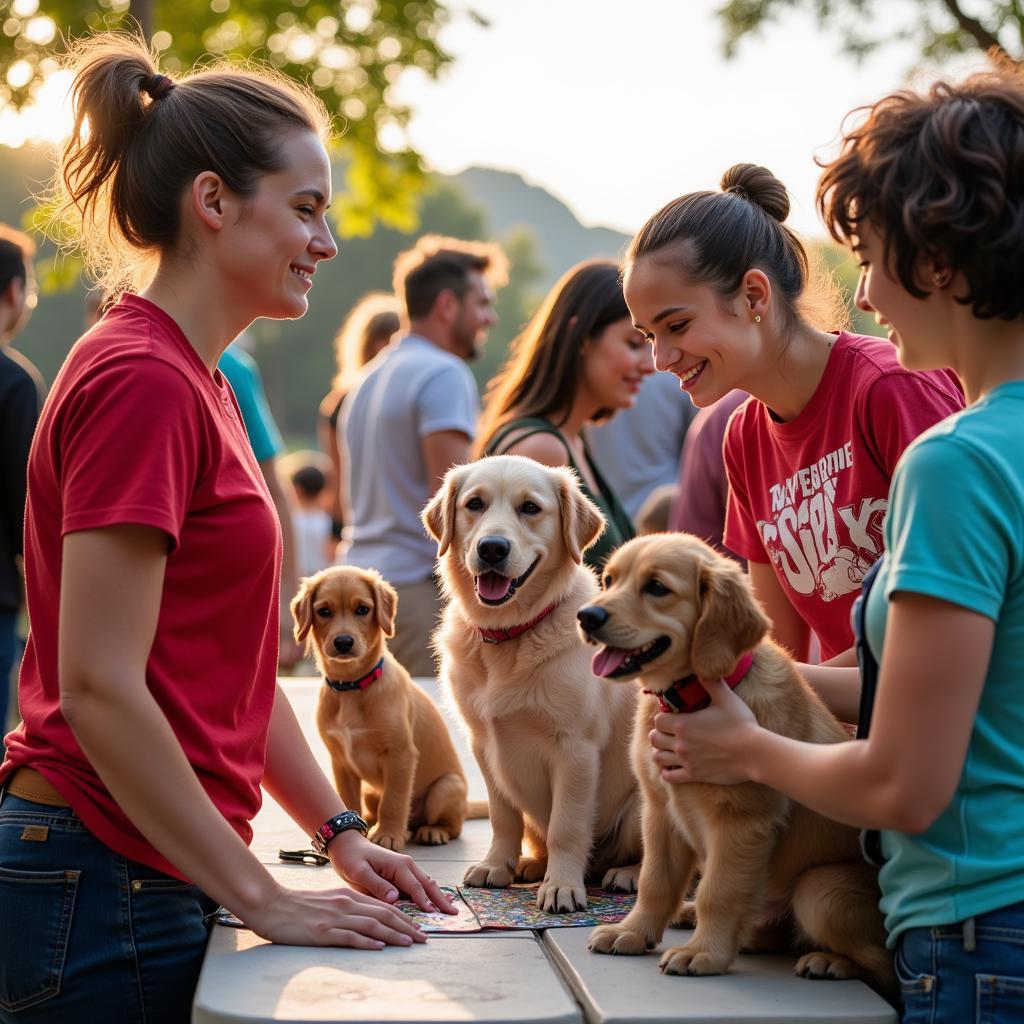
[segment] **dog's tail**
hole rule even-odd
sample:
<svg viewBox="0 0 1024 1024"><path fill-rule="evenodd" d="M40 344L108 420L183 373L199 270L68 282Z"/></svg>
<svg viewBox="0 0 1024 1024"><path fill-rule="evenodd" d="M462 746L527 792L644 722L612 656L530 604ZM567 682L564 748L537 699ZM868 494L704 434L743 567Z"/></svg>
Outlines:
<svg viewBox="0 0 1024 1024"><path fill-rule="evenodd" d="M487 800L479 801L481 800L473 801L467 801L467 809L466 820L485 819L489 817L489 806Z"/></svg>

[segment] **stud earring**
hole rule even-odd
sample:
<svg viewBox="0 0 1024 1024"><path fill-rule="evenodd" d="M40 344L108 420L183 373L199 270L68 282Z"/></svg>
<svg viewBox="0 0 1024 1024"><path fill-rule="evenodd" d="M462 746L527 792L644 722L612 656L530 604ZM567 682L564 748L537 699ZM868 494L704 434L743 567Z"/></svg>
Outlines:
<svg viewBox="0 0 1024 1024"><path fill-rule="evenodd" d="M759 314L755 314L754 318L754 322L759 324L761 321L761 317Z"/></svg>

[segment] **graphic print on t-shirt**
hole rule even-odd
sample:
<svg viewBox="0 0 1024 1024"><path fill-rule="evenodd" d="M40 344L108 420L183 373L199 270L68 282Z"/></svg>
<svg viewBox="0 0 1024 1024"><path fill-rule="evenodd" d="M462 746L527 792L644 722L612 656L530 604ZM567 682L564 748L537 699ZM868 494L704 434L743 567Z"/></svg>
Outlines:
<svg viewBox="0 0 1024 1024"><path fill-rule="evenodd" d="M817 594L822 601L830 602L859 589L865 573L882 552L882 526L888 504L887 497L864 497L851 504L836 506L836 499L841 477L853 468L852 442L848 441L769 488L772 520L758 520L758 526L765 549L777 569L794 591L803 595Z"/></svg>

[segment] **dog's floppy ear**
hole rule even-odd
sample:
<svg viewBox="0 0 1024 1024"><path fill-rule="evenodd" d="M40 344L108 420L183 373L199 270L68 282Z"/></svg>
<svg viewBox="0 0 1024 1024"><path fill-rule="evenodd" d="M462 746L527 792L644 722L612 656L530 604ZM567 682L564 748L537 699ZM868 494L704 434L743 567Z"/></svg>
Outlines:
<svg viewBox="0 0 1024 1024"><path fill-rule="evenodd" d="M294 638L299 644L305 640L313 625L313 603L320 576L315 576L301 579L299 590L290 603L290 607L294 622Z"/></svg>
<svg viewBox="0 0 1024 1024"><path fill-rule="evenodd" d="M717 680L732 672L741 656L758 644L770 628L771 624L754 597L746 578L738 566L723 559L715 562L703 562L698 571L698 582L700 593L700 614L694 629L691 647L691 668L700 680Z"/></svg>
<svg viewBox="0 0 1024 1024"><path fill-rule="evenodd" d="M559 476L558 485L558 493L564 541L569 554L577 564L581 563L583 552L599 538L605 527L605 520L596 505L582 493L574 475L569 469Z"/></svg>
<svg viewBox="0 0 1024 1024"><path fill-rule="evenodd" d="M454 530L458 494L465 466L455 466L448 470L441 485L421 514L421 519L427 531L438 543L438 558L442 557L450 547Z"/></svg>
<svg viewBox="0 0 1024 1024"><path fill-rule="evenodd" d="M395 618L397 609L398 595L394 587L381 577L373 581L375 616L378 626L383 634L389 638L394 636L395 628Z"/></svg>

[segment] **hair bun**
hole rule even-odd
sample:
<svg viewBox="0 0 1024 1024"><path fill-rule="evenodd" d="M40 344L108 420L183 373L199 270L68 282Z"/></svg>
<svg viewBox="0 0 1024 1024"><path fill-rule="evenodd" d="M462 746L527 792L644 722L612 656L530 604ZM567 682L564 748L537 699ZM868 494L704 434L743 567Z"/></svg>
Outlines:
<svg viewBox="0 0 1024 1024"><path fill-rule="evenodd" d="M790 202L786 188L772 172L761 166L748 163L741 163L733 166L723 174L720 186L723 192L732 192L742 195L760 207L777 221L784 222L790 211Z"/></svg>

